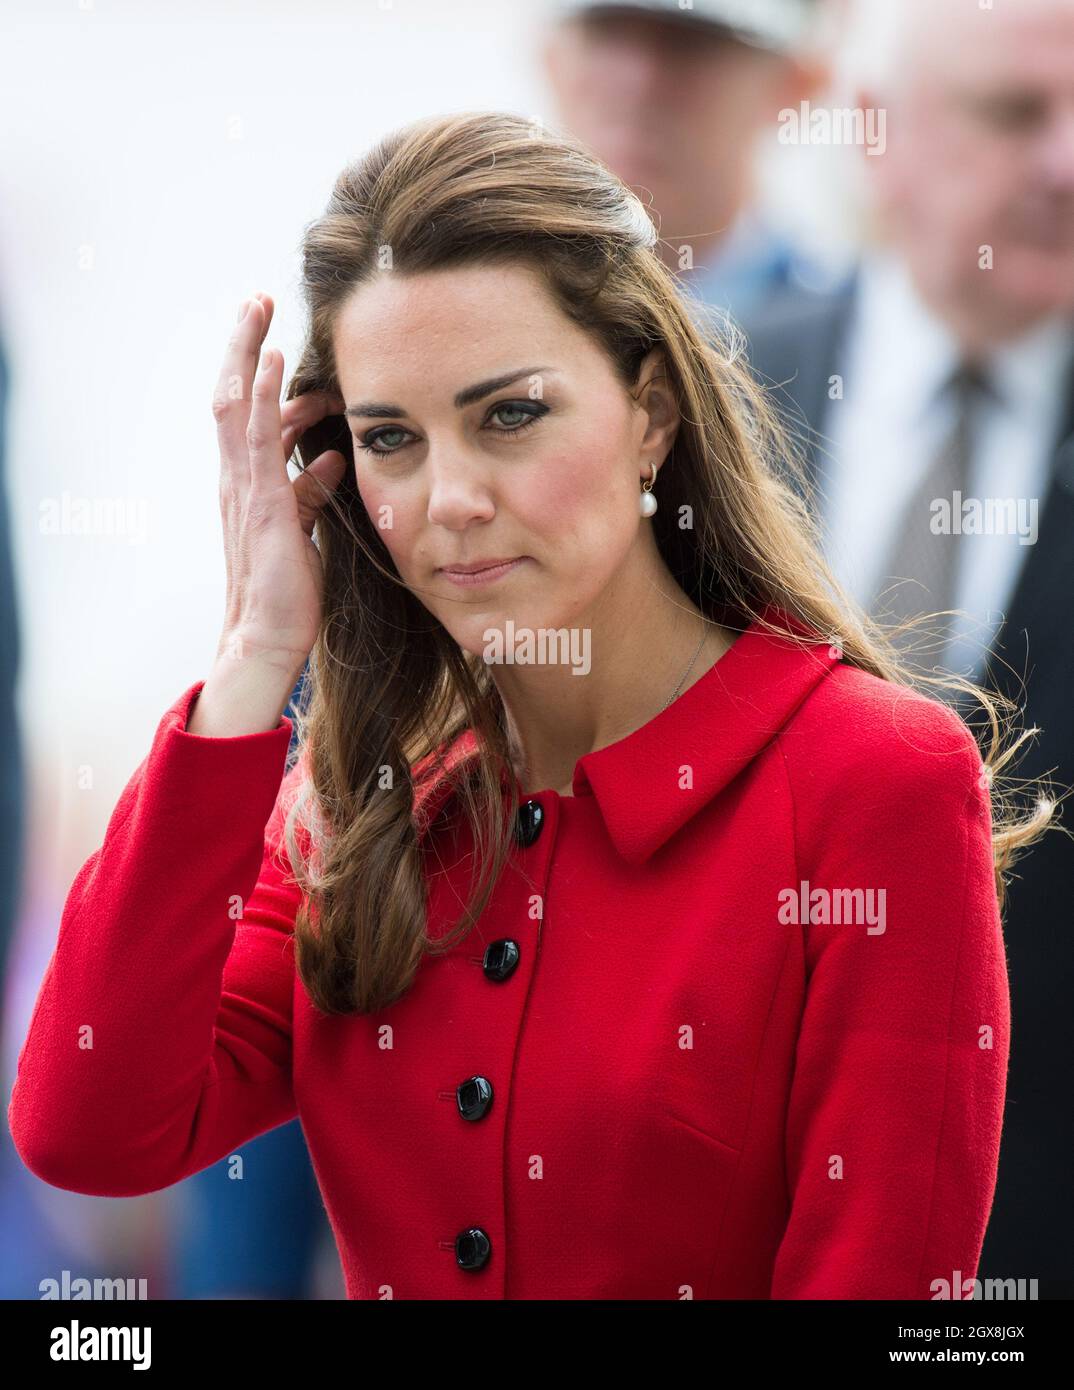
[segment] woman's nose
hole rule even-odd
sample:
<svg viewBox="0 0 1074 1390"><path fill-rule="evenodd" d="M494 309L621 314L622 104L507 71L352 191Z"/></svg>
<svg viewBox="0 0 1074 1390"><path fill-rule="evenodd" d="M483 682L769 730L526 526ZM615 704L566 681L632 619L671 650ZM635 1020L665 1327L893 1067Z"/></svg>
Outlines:
<svg viewBox="0 0 1074 1390"><path fill-rule="evenodd" d="M432 523L456 529L474 520L488 520L496 513L484 468L457 454L449 458L441 457L434 461L430 456L426 461L429 482L428 519Z"/></svg>

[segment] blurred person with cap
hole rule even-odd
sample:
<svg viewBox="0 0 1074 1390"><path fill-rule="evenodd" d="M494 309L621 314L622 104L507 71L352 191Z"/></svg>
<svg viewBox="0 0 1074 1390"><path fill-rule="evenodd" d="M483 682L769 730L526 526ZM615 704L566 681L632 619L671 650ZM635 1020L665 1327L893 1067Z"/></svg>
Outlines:
<svg viewBox="0 0 1074 1390"><path fill-rule="evenodd" d="M821 82L823 69L809 49L816 0L696 0L687 8L672 0L632 0L613 4L568 0L557 5L557 21L545 36L544 65L563 123L655 210L661 237L659 255L703 304L738 315L787 285L824 283L825 273L757 207L753 182L755 155L761 136L775 129L778 112L800 104Z"/></svg>
<svg viewBox="0 0 1074 1390"><path fill-rule="evenodd" d="M789 293L745 321L753 366L803 434L811 486L833 569L863 606L886 618L939 614L908 636L908 647L923 671L935 664L996 686L1042 731L1018 771L1026 776L1053 775L1060 791L1074 783L1074 654L1070 626L1074 549L1074 0L1021 0L1018 6L982 8L946 0L909 0L898 6L858 5L859 30L878 62L855 96L861 109L887 112L887 150L866 163L876 239L846 287L828 295ZM1059 834L1011 882L1006 926L1013 1011L1008 1101L998 1181L979 1278L1038 1278L1041 1298L1074 1297L1074 1208L1070 1180L1074 1117L1066 1099L1074 1052L1067 1020L1074 951L1069 928L1074 842Z"/></svg>

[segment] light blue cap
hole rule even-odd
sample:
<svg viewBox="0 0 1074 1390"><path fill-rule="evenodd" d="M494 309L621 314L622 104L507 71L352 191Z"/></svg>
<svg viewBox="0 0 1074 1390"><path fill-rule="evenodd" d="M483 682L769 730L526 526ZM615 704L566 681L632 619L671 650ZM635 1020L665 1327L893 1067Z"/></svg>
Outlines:
<svg viewBox="0 0 1074 1390"><path fill-rule="evenodd" d="M682 22L717 26L732 32L745 43L781 52L791 52L801 44L807 33L814 11L814 0L561 0L557 7L558 17L563 19L593 12L642 11Z"/></svg>

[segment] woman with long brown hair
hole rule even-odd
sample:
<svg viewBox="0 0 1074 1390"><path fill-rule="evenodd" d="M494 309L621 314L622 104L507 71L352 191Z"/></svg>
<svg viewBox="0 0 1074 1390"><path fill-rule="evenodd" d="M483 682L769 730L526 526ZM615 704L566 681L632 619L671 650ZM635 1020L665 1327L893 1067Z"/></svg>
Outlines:
<svg viewBox="0 0 1074 1390"><path fill-rule="evenodd" d="M303 245L308 339L281 406L282 356L264 345L274 306L266 294L243 306L215 395L229 596L216 664L167 711L95 854L76 878L25 1045L8 1114L23 1160L48 1183L123 1196L168 1186L298 1114L339 1246L351 1298L924 1298L976 1268L995 1180L1010 1037L1001 912L1005 872L1055 816L1047 799L1020 819L1001 775L1015 751L998 700L951 676L912 679L888 637L840 591L823 561L791 448L730 345L701 331L655 251L656 230L636 196L577 143L509 114L478 112L421 121L388 137L344 171ZM974 693L992 729L987 749L940 694ZM308 662L298 761L287 771L288 697Z"/></svg>

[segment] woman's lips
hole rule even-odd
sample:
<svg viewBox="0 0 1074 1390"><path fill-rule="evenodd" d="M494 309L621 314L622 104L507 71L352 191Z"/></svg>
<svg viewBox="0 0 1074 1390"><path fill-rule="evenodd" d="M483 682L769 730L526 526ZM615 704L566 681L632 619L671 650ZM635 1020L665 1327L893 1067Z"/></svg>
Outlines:
<svg viewBox="0 0 1074 1390"><path fill-rule="evenodd" d="M467 587L494 582L511 572L521 565L529 557L523 556L500 565L470 573L455 572L448 569L441 569L440 573L447 579L453 583L463 587Z"/></svg>

